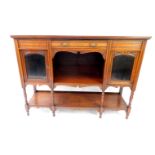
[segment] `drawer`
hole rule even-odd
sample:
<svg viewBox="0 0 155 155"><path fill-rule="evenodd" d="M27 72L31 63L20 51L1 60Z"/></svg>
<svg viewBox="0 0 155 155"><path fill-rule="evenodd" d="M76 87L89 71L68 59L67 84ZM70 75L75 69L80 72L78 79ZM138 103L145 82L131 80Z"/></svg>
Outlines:
<svg viewBox="0 0 155 155"><path fill-rule="evenodd" d="M137 40L115 40L117 41L113 41L112 44L112 50L119 51L125 51L123 50L130 51L139 51L141 49L142 41L140 40L141 41Z"/></svg>
<svg viewBox="0 0 155 155"><path fill-rule="evenodd" d="M107 45L107 41L99 41L93 40L95 41L88 41L85 40L81 41L52 41L52 47L58 48L62 48L66 47L71 48L75 47L76 48L90 48L91 46L91 48L95 47L93 48L98 47L106 47Z"/></svg>
<svg viewBox="0 0 155 155"><path fill-rule="evenodd" d="M47 41L45 40L18 40L18 45L20 49L47 49L48 47Z"/></svg>

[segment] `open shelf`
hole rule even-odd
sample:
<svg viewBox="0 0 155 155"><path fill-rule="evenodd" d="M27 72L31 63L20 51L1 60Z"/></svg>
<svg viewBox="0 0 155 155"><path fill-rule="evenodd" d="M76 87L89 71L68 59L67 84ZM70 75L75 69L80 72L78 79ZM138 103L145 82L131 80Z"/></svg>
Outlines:
<svg viewBox="0 0 155 155"><path fill-rule="evenodd" d="M54 72L54 84L74 84L78 85L83 84L94 85L98 85L102 84L103 80L104 61L104 60L101 54L96 52L86 53L84 54L67 52L58 52L55 56L53 60Z"/></svg>
<svg viewBox="0 0 155 155"><path fill-rule="evenodd" d="M98 85L102 84L103 78L102 80L102 76L93 74L92 75L90 74L86 74L82 73L80 74L81 71L86 70L86 71L90 70L94 73L96 73L99 71L95 68L90 66L86 66L82 65L84 66L80 65L82 66L63 66L60 68L58 68L54 75L54 83L57 84L77 84L75 85L85 84L94 85L92 84Z"/></svg>
<svg viewBox="0 0 155 155"><path fill-rule="evenodd" d="M80 108L100 108L101 102L101 93L83 92L54 92L54 103L56 107L63 107ZM105 109L116 110L126 110L127 106L127 105L121 95L117 93L105 93L104 102L103 106ZM52 96L50 92L48 91L37 91L30 100L29 103L29 104L32 108L33 106L38 107L48 107L52 106Z"/></svg>

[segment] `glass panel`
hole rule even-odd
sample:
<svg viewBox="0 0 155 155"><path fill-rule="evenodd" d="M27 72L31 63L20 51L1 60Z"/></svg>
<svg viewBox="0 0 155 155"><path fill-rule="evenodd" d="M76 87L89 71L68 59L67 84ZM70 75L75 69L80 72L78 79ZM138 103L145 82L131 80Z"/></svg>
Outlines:
<svg viewBox="0 0 155 155"><path fill-rule="evenodd" d="M45 61L45 56L44 56L40 54L27 54L29 55L25 55L26 70L27 72L28 79L45 79L46 77Z"/></svg>
<svg viewBox="0 0 155 155"><path fill-rule="evenodd" d="M112 77L111 75L112 80L130 80L131 75L134 62L134 56L128 55L117 55L119 56L115 56L113 60L112 73Z"/></svg>

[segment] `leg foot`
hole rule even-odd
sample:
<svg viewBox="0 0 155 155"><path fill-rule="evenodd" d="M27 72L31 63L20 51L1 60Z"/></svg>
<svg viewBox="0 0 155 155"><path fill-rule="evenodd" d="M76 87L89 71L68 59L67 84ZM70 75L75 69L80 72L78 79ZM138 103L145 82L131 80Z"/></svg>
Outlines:
<svg viewBox="0 0 155 155"><path fill-rule="evenodd" d="M55 117L55 113L56 109L55 106L53 106L50 108L53 114L53 117Z"/></svg>
<svg viewBox="0 0 155 155"><path fill-rule="evenodd" d="M129 106L128 105L126 112L126 118L127 120L131 111L131 107Z"/></svg>
<svg viewBox="0 0 155 155"><path fill-rule="evenodd" d="M134 90L131 90L131 93L128 106L126 110L126 118L127 120L131 111L131 104L134 94Z"/></svg>
<svg viewBox="0 0 155 155"><path fill-rule="evenodd" d="M102 118L102 113L100 111L99 118Z"/></svg>
<svg viewBox="0 0 155 155"><path fill-rule="evenodd" d="M99 114L99 118L102 118L102 114L104 110L103 106L104 100L104 89L102 89L101 102Z"/></svg>
<svg viewBox="0 0 155 155"><path fill-rule="evenodd" d="M28 104L25 104L25 108L27 113L27 116L29 116L29 110L30 108Z"/></svg>
<svg viewBox="0 0 155 155"><path fill-rule="evenodd" d="M55 117L55 109L53 112L53 117Z"/></svg>
<svg viewBox="0 0 155 155"><path fill-rule="evenodd" d="M104 108L100 108L99 114L99 118L102 118L102 114L104 110L102 109Z"/></svg>

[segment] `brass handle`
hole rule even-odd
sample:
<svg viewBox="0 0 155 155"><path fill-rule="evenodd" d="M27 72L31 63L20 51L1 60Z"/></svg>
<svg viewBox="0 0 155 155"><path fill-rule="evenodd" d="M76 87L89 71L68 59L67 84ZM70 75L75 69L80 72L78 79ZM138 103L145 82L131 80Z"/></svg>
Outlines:
<svg viewBox="0 0 155 155"><path fill-rule="evenodd" d="M96 47L96 43L91 43L90 46L92 47Z"/></svg>
<svg viewBox="0 0 155 155"><path fill-rule="evenodd" d="M68 46L68 43L64 42L63 41L62 46Z"/></svg>

